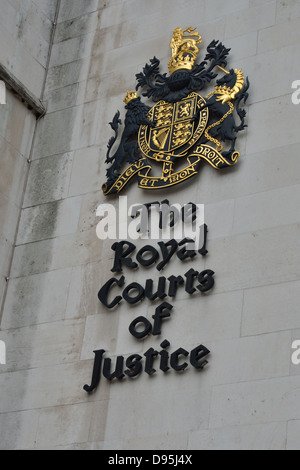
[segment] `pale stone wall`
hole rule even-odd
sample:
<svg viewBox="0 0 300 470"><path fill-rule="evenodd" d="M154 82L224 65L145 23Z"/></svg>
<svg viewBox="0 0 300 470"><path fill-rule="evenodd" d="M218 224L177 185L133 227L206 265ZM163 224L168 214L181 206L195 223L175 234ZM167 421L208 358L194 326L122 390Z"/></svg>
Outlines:
<svg viewBox="0 0 300 470"><path fill-rule="evenodd" d="M22 201L28 170L28 161L35 122L35 116L10 92L6 90L6 104L0 104L1 115L0 120L0 163L1 167L0 176L0 284L0 305L1 305L6 285L6 279L9 275L9 269L13 253L13 249Z"/></svg>
<svg viewBox="0 0 300 470"><path fill-rule="evenodd" d="M1 338L7 342L7 366L0 366L0 428L2 448L139 449L298 449L300 367L291 364L291 342L299 337L299 191L298 124L300 108L291 103L291 82L300 78L299 53L300 2L292 0L168 1L122 0L61 0L45 93L48 111L38 125L1 329ZM127 189L128 203L168 199L173 203L205 203L205 220L209 228L208 255L184 264L173 258L163 272L164 276L184 274L190 268L215 270L215 287L209 295L190 296L179 290L170 319L164 323L162 335L138 341L127 332L130 322L141 314L150 319L157 305L146 300L132 308L124 302L114 311L105 310L96 297L98 290L112 275L113 254L110 241L101 242L96 236L96 207L105 200L100 187L105 180L104 157L111 132L108 123L118 108L124 114L122 101L126 90L135 88L135 75L154 54L161 60L162 73L167 71L171 33L177 25L197 27L203 38L200 56L213 38L232 48L228 66L242 68L251 81L248 109L248 129L239 137L237 145L241 157L236 167L219 173L207 164L186 184L152 194L143 192L133 184ZM135 380L126 379L121 383L109 383L103 377L95 393L88 395L81 387L91 379L94 349L105 349L108 356L142 354L151 346L156 349L164 338L171 342L170 352L182 346L189 351L201 343L211 350L208 366L200 373L189 366L183 374L157 372L152 378L143 373ZM142 284L149 276L158 279L159 273L154 267L150 271L140 267L138 271L124 270L127 283L137 280Z"/></svg>
<svg viewBox="0 0 300 470"><path fill-rule="evenodd" d="M52 28L55 15L57 0L1 0L1 16L0 20L1 30L0 58L2 64L9 70L37 97L41 98L42 89L44 81Z"/></svg>
<svg viewBox="0 0 300 470"><path fill-rule="evenodd" d="M23 198L28 175L30 155L36 122L36 117L33 112L26 107L19 96L9 88L7 82L1 81L5 87L6 104L0 104L0 162L1 168L0 183L0 311L5 296L6 278L10 276L10 268ZM0 64L20 85L27 92L38 101L42 96L45 80L47 62L56 4L56 0L46 1L16 0L3 0L1 4L0 27Z"/></svg>

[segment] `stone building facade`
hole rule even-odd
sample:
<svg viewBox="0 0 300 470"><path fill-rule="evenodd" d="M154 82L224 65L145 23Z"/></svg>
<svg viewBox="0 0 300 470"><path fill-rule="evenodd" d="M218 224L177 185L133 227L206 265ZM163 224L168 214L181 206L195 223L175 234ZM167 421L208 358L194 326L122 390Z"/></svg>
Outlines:
<svg viewBox="0 0 300 470"><path fill-rule="evenodd" d="M300 413L300 365L292 363L292 343L300 337L299 289L300 285L300 195L299 120L300 106L292 102L292 83L300 77L300 2L296 0L68 0L1 0L0 79L6 83L6 104L0 105L0 282L1 320L0 340L6 344L6 364L0 364L0 449L299 449ZM189 269L213 269L215 284L210 293L190 296L182 289L178 292L170 318L163 321L162 334L137 340L127 328L139 315L151 320L158 303L145 299L134 306L122 301L117 309L107 310L97 298L98 291L111 276L114 254L111 240L100 241L96 234L98 204L110 202L119 210L119 198L106 199L100 188L106 179L105 153L111 130L108 124L118 108L124 120L124 94L135 87L135 76L154 55L160 59L162 72L167 74L172 32L177 26L197 28L202 37L199 57L214 38L231 49L228 66L242 68L251 81L247 106L247 129L238 137L237 148L242 155L235 167L218 172L209 165L202 165L198 174L185 183L152 193L131 184L125 193L129 204L167 199L172 203L204 203L208 254L185 262L172 258L162 275L182 275ZM190 366L180 373L173 370L110 382L102 377L96 390L89 394L82 387L91 381L95 350L104 349L109 358L142 354L151 347L158 349L165 338L170 342L170 353L180 347L190 352L201 343L210 350L207 367L199 371ZM154 268L124 269L125 282L145 282L151 275L155 282L161 274ZM137 247L146 243L139 239Z"/></svg>

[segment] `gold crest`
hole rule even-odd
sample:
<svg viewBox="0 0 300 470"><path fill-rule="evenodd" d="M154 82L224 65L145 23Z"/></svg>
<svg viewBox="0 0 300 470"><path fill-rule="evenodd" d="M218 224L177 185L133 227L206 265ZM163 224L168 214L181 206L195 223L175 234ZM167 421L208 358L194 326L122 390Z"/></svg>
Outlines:
<svg viewBox="0 0 300 470"><path fill-rule="evenodd" d="M109 140L106 162L112 164L107 171L107 181L102 188L106 195L120 192L134 175L138 176L139 187L146 189L158 189L177 184L189 178L198 172L201 160L206 160L213 168L220 169L232 166L236 164L240 154L235 148L237 133L247 127L245 123L246 110L241 107L241 103L245 103L248 96L249 81L238 68L226 70L227 58L230 50L218 41L213 40L208 46L205 60L197 65L196 60L202 38L195 28L184 29L177 27L173 32L170 44L172 55L168 65L170 75L159 73L159 60L155 57L136 75L137 83L136 90L143 88L142 96L153 100L155 104L151 108L142 102L136 91L128 91L124 99L126 107L125 125L118 147L113 156L109 154L118 137L118 129L121 122L118 111L110 124L116 135ZM215 87L204 99L199 92L216 77L219 69L224 75L217 79ZM151 160L155 166L161 165L160 176L149 175L152 169ZM177 172L175 166L180 161L187 161L187 166ZM130 166L122 172L118 172L126 159ZM236 123L237 118L241 121Z"/></svg>

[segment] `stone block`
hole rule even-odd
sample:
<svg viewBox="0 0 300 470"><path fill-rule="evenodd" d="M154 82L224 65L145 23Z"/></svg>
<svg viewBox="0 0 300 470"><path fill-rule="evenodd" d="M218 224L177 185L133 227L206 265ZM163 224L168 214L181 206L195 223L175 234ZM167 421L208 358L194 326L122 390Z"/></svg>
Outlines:
<svg viewBox="0 0 300 470"><path fill-rule="evenodd" d="M124 449L129 450L164 450L168 449L177 450L187 450L187 444L188 434L185 432L181 432L177 434L170 432L166 434L159 434L152 436L147 436L147 438L141 438L138 436L128 440L126 438L123 440L124 444Z"/></svg>
<svg viewBox="0 0 300 470"><path fill-rule="evenodd" d="M170 339L174 345L179 344L182 340L183 331L189 344L199 344L206 341L208 342L231 340L240 336L240 324L243 296L241 291L236 291L231 293L215 294L199 296L195 293L193 297L185 294L183 300L169 300L173 306L170 321L164 323L164 334L171 335ZM190 309L185 309L188 301Z"/></svg>
<svg viewBox="0 0 300 470"><path fill-rule="evenodd" d="M104 181L105 166L103 161L104 157L101 158L101 148L94 146L88 148L80 149L75 152L71 178L69 189L69 196L72 196L84 194L99 190L99 197L101 186Z"/></svg>
<svg viewBox="0 0 300 470"><path fill-rule="evenodd" d="M20 23L23 35L27 37L32 37L32 32L39 37L45 39L49 44L52 30L52 22L54 21L54 17L56 6L52 0L51 0L46 7L45 3L40 5L37 0L29 2L24 8L24 2L22 3Z"/></svg>
<svg viewBox="0 0 300 470"><path fill-rule="evenodd" d="M28 207L63 199L67 197L72 168L73 158L73 154L71 151L70 153L55 155L36 160L31 163L27 187L24 200L23 207Z"/></svg>
<svg viewBox="0 0 300 470"><path fill-rule="evenodd" d="M82 200L78 225L78 230L83 231L88 230L93 228L96 232L96 226L99 220L96 214L97 209L101 202L102 195L99 191L95 191L85 195L81 198Z"/></svg>
<svg viewBox="0 0 300 470"><path fill-rule="evenodd" d="M244 15L247 10L248 12L249 6L249 0L243 0L242 1L236 0L232 0L226 4L220 0L209 1L205 3L205 16L207 21L212 21L219 17L229 16L230 17L233 15L237 15L239 14Z"/></svg>
<svg viewBox="0 0 300 470"><path fill-rule="evenodd" d="M5 369L6 372L18 370L51 366L58 364L66 364L74 362L79 359L81 346L80 344L84 329L84 320L80 319L71 320L51 322L43 324L25 327L18 329L3 332L2 337L6 344L6 355L7 357Z"/></svg>
<svg viewBox="0 0 300 470"><path fill-rule="evenodd" d="M235 213L233 225L233 233L239 233L255 231L271 227L289 225L298 222L296 206L300 196L300 185L291 186L240 198L236 199Z"/></svg>
<svg viewBox="0 0 300 470"><path fill-rule="evenodd" d="M297 253L299 236L297 235L300 227L296 224L292 225L262 230L221 239L211 240L209 247L209 256L206 257L207 267L215 271L215 281L214 292L221 292L229 290L234 290L242 288L251 288L269 284L277 284L283 281L293 281L299 278Z"/></svg>
<svg viewBox="0 0 300 470"><path fill-rule="evenodd" d="M286 438L286 422L275 422L273 423L237 426L226 426L219 428L193 432L189 433L188 449L211 450L284 450Z"/></svg>
<svg viewBox="0 0 300 470"><path fill-rule="evenodd" d="M90 421L89 439L88 440L92 442L98 442L99 444L105 440L105 433L107 420L107 416L109 407L109 401L104 399L93 403L93 415Z"/></svg>
<svg viewBox="0 0 300 470"><path fill-rule="evenodd" d="M54 20L56 8L57 6L57 0L34 0L34 3L39 7L40 11L52 21Z"/></svg>
<svg viewBox="0 0 300 470"><path fill-rule="evenodd" d="M225 349L229 354L227 363L232 371L228 371L228 375L233 379L232 382L243 382L255 380L260 380L271 379L277 377L283 377L288 375L290 360L290 352L291 336L289 331L285 332L275 333L244 338L235 342L228 343L228 347L222 350L226 356ZM221 343L216 346L216 352L221 353ZM230 359L230 352L234 353L232 359ZM211 348L214 353L214 344L212 343ZM213 365L210 372L213 373ZM221 375L215 374L219 377Z"/></svg>
<svg viewBox="0 0 300 470"><path fill-rule="evenodd" d="M11 259L13 252L13 242L0 235L0 261L1 259L0 268L0 274L4 277L8 276L9 272L8 274Z"/></svg>
<svg viewBox="0 0 300 470"><path fill-rule="evenodd" d="M83 80L87 78L90 65L90 61L87 57L86 59L82 59L76 60L72 62L49 68L49 71L47 76L46 89L48 93L52 90L74 84Z"/></svg>
<svg viewBox="0 0 300 470"><path fill-rule="evenodd" d="M271 149L251 154L242 153L240 158L236 166L227 170L217 171L212 168L208 165L203 166L194 180L199 178L199 184L197 200L205 204L207 216L214 207L210 208L210 203L215 202L219 202L216 208L221 207L219 201L223 201L225 205L228 199L233 199L248 195L269 191L287 186L298 185L300 181L299 174L297 170L300 165L298 154L298 144L292 144L281 147ZM218 222L214 220L210 225L211 232Z"/></svg>
<svg viewBox="0 0 300 470"><path fill-rule="evenodd" d="M55 155L68 152L73 149L80 148L93 144L96 138L95 134L97 125L97 102L79 106L74 106L48 114L40 122L40 127L35 144L33 155L33 159L37 159L51 155Z"/></svg>
<svg viewBox="0 0 300 470"><path fill-rule="evenodd" d="M2 5L2 13L0 21L3 27L8 29L8 31L12 31L15 26L16 18L16 11L10 0L3 0Z"/></svg>
<svg viewBox="0 0 300 470"><path fill-rule="evenodd" d="M120 317L119 313L106 311L108 312L103 312L87 316L86 320L85 331L82 344L81 360L94 359L93 350L104 349L106 353L105 357L111 357L115 350L119 328L118 324Z"/></svg>
<svg viewBox="0 0 300 470"><path fill-rule="evenodd" d="M58 21L59 23L68 20L79 17L97 10L102 5L99 5L99 0L79 0L74 3L72 0L65 0L62 4L60 9Z"/></svg>
<svg viewBox="0 0 300 470"><path fill-rule="evenodd" d="M219 428L231 426L235 426L277 422L295 419L299 420L299 412L298 408L295 404L299 398L299 390L300 378L298 377L290 377L278 378L271 380L265 380L216 386L213 390L211 404L210 427L215 428Z"/></svg>
<svg viewBox="0 0 300 470"><path fill-rule="evenodd" d="M235 210L235 202L233 199L225 200L218 203L205 204L204 214L205 212L205 222L209 229L209 239L211 239L228 236L232 233L232 226L234 218Z"/></svg>
<svg viewBox="0 0 300 470"><path fill-rule="evenodd" d="M76 117L76 113L79 111L78 107L72 107L51 113L45 116L39 123L39 131L36 138L33 153L33 159L38 159L47 156L60 154L68 152L72 149L72 138L74 131L75 133L74 125Z"/></svg>
<svg viewBox="0 0 300 470"><path fill-rule="evenodd" d="M83 404L76 404L65 406L52 407L48 409L44 409L40 411L38 429L36 443L36 449L52 449L58 446L62 447L87 441L89 436L90 420L92 419L93 409L93 403L85 403Z"/></svg>
<svg viewBox="0 0 300 470"><path fill-rule="evenodd" d="M103 55L103 60L104 62L102 66L107 73L116 72L123 68L130 67L135 69L137 64L144 64L150 60L153 56L158 55L156 51L162 50L160 59L169 53L169 43L172 30L166 42L165 36L158 35L151 40L145 41L115 49L108 52ZM164 49L161 48L163 43L164 45ZM163 56L163 51L165 52Z"/></svg>
<svg viewBox="0 0 300 470"><path fill-rule="evenodd" d="M289 106L291 114L296 111L291 108L298 108L291 103L291 96L282 96L292 93L291 84L299 75L299 64L292 59L300 52L299 44L294 44L252 56L243 61L241 65L249 77L250 82L249 97L248 104L257 103L258 106L265 106L265 116L272 116L272 119L266 118L265 122L267 126L261 129L266 132L266 138L271 140L273 136L266 128L271 121L274 126L274 131L278 133L280 137L285 134L288 129L284 124L287 119L293 122L293 117L286 118L284 114ZM249 111L251 120L251 129L256 119L255 115L250 114L256 109L251 106ZM276 111L270 112L267 106L274 106L275 102ZM280 76L278 70L285 70L284 76ZM277 146L282 146L278 141ZM249 127L247 134L251 132Z"/></svg>
<svg viewBox="0 0 300 470"><path fill-rule="evenodd" d="M300 448L299 442L300 424L300 420L295 419L291 419L287 424L287 435L286 450L299 450Z"/></svg>
<svg viewBox="0 0 300 470"><path fill-rule="evenodd" d="M0 374L1 389L3 390L3 399L1 402L1 413L12 411L13 412L60 406L65 405L84 404L101 399L107 399L109 389L104 382L101 386L101 395L100 391L90 396L83 389L83 385L89 382L92 372L93 360L89 361L81 361L76 363L64 364L18 371Z"/></svg>
<svg viewBox="0 0 300 470"><path fill-rule="evenodd" d="M16 16L15 18L16 13L14 9L11 7L4 6L5 11L7 16L1 15L1 37L3 41L2 46L0 50L1 56L1 62L8 65L8 67L10 70L13 64L11 64L12 58L15 52L14 52L18 44L18 38L13 35L12 32L16 26ZM6 47L3 47L5 43ZM7 22L5 21L7 17Z"/></svg>
<svg viewBox="0 0 300 470"><path fill-rule="evenodd" d="M197 391L185 389L183 399L183 391L179 392L169 390L167 394L156 394L155 380L150 380L146 391L144 387L144 393L137 395L135 384L127 382L122 384L115 384L115 389L119 385L118 392L121 392L120 387L122 387L123 393L122 400L116 399L110 400L107 418L107 424L105 437L107 441L122 439L132 440L138 436L141 438L154 437L157 433L157 429L162 434L167 435L171 429L173 434L184 433L189 430L202 429L207 428L209 405L208 407L210 392L199 387ZM155 429L153 429L153 422L149 418L149 406L145 406L149 399L152 403L152 396L156 397L155 402L152 406L152 416L155 417ZM122 413L125 402L127 411L126 416ZM134 412L138 407L139 413ZM148 377L143 377L144 382ZM121 420L119 416L123 416Z"/></svg>
<svg viewBox="0 0 300 470"><path fill-rule="evenodd" d="M88 79L85 81L80 82L78 92L78 97L77 101L79 105L80 104L87 102L94 101L98 100L103 92L103 88L105 93L105 90L103 84L105 81L105 79L101 80L100 79L99 77L93 77L95 78Z"/></svg>
<svg viewBox="0 0 300 470"><path fill-rule="evenodd" d="M171 32L176 26L179 18L184 16L186 22L185 25L192 24L196 27L200 21L204 21L205 15L205 9L204 2L200 2L195 0L190 0L188 9L183 3L166 0L162 3L157 0L153 0L153 2L150 9L148 4L135 0L130 6L130 22L134 21L148 26L147 20L150 15L150 21L154 11L157 15L157 20L152 29L156 35L163 30L162 27L171 28ZM122 24L128 22L128 12L117 3L113 4L110 3L107 7L102 9L100 20L100 29ZM195 24L195 18L197 18L197 24Z"/></svg>
<svg viewBox="0 0 300 470"><path fill-rule="evenodd" d="M103 261L100 261L79 266L72 268L72 272L68 295L68 299L66 309L66 318L80 318L85 317L88 315L92 315L101 313L100 304L97 295L102 283L106 282L105 273L103 273Z"/></svg>
<svg viewBox="0 0 300 470"><path fill-rule="evenodd" d="M6 95L6 105L1 107L2 112L0 122L0 136L5 139L5 143L1 139L1 145L5 146L5 148L11 146L14 152L16 152L28 159L32 141L33 129L35 122L35 116L7 89Z"/></svg>
<svg viewBox="0 0 300 470"><path fill-rule="evenodd" d="M277 5L277 9L276 22L279 23L286 21L289 21L300 17L300 6L297 0L289 0L288 2L284 0L278 0Z"/></svg>
<svg viewBox="0 0 300 470"><path fill-rule="evenodd" d="M269 3L256 6L252 8L245 8L244 10L233 12L227 16L227 22L225 34L225 38L229 38L242 35L252 31L255 31L266 28L275 24L276 12L276 1L274 1Z"/></svg>
<svg viewBox="0 0 300 470"><path fill-rule="evenodd" d="M86 102L100 99L102 100L101 107L101 120L105 122L106 118L106 130L108 134L112 131L108 123L111 119L110 114L105 113L103 107L107 107L111 98L115 96L122 97L119 101L118 107L125 116L125 112L123 100L126 93L126 90L135 88L136 81L135 80L135 72L130 68L124 68L114 73L102 74L101 80L98 73L98 68L102 66L100 59L99 61L100 55L96 60L92 62L89 74L89 78L85 84L84 99ZM113 114L113 109L109 112Z"/></svg>
<svg viewBox="0 0 300 470"><path fill-rule="evenodd" d="M224 44L226 47L231 49L229 55L228 66L229 64L228 70L231 68L235 68L242 69L245 75L249 75L247 64L248 58L256 55L257 51L257 31L251 31L250 33L244 34L240 36L231 38L227 38L224 40ZM245 59L247 60L243 60L242 67L240 64L241 59Z"/></svg>
<svg viewBox="0 0 300 470"><path fill-rule="evenodd" d="M22 192L24 188L26 174L28 170L28 164L22 156L10 145L5 141L1 139L0 141L1 155L1 164L0 187L0 195L10 199L15 204L20 207Z"/></svg>
<svg viewBox="0 0 300 470"><path fill-rule="evenodd" d="M300 284L298 280L293 282L282 282L267 286L267 285L251 289L247 289L244 294L244 303L242 319L242 326L241 331L243 336L250 335L257 335L273 331L288 330L300 327L298 311L298 296Z"/></svg>
<svg viewBox="0 0 300 470"><path fill-rule="evenodd" d="M48 92L45 97L45 101L47 101L47 112L49 113L53 112L74 106L77 104L78 83L74 83L76 84L68 85L65 87L56 89Z"/></svg>
<svg viewBox="0 0 300 470"><path fill-rule="evenodd" d="M50 271L51 269L52 257L52 253L54 246L55 239L49 239L16 247L14 251L14 257L12 265L11 278L17 277L16 278L33 274L37 274Z"/></svg>
<svg viewBox="0 0 300 470"><path fill-rule="evenodd" d="M25 31L25 38L22 48L26 48L26 50L36 61L40 66L41 71L46 68L47 64L49 50L50 34L51 36L52 25L51 21L47 19L44 24L45 30L43 35L34 32L37 24L33 24L30 22L28 22L28 27L31 28L31 33ZM45 40L43 36L46 36ZM41 19L39 17L38 21ZM47 32L47 34L44 33Z"/></svg>
<svg viewBox="0 0 300 470"><path fill-rule="evenodd" d="M0 446L1 450L33 449L35 446L36 433L38 424L39 412L35 410L33 411L25 411L10 413L0 413Z"/></svg>
<svg viewBox="0 0 300 470"><path fill-rule="evenodd" d="M79 59L72 62L54 67L49 68L46 84L46 93L50 93L50 91L58 88L62 88L66 86L71 85L87 78L90 63L89 59Z"/></svg>
<svg viewBox="0 0 300 470"><path fill-rule="evenodd" d="M96 140L100 109L99 101L94 102L84 103L78 107L78 111L76 114L76 118L74 124L74 129L72 141L72 149L85 149L96 144Z"/></svg>
<svg viewBox="0 0 300 470"><path fill-rule="evenodd" d="M13 202L1 194L0 197L0 222L1 230L3 237L10 241L11 244L14 244L14 241L16 229L16 223L18 219L20 210L16 203ZM7 197L12 197L16 195L14 193L12 196L8 190Z"/></svg>
<svg viewBox="0 0 300 470"><path fill-rule="evenodd" d="M158 33L159 29L159 24L162 20L159 9L149 9L147 17L147 28L145 28L145 22L144 18L135 18L124 22L120 28L119 24L112 25L104 28L101 27L96 33L93 50L93 54L99 54L104 51L107 52L115 48L121 48L125 46L135 44L141 41L152 40ZM104 47L100 47L102 43ZM165 20L169 21L165 17Z"/></svg>
<svg viewBox="0 0 300 470"><path fill-rule="evenodd" d="M89 33L83 36L78 36L59 43L53 45L51 58L50 63L50 67L54 67L62 65L80 59L82 59L89 56L90 49L93 39L93 33Z"/></svg>
<svg viewBox="0 0 300 470"><path fill-rule="evenodd" d="M266 380L289 375L291 347L291 337L290 332L277 333L247 338L237 338L213 340L211 336L206 336L200 322L190 322L181 333L181 339L177 338L165 329L166 335L161 337L160 341L166 337L171 344L170 351L174 351L178 347L182 347L188 351L201 344L209 349L208 363L202 371L195 370L189 365L184 372L184 377L180 377L172 371L167 378L169 390L175 388L180 391L187 380L192 388L201 382L206 387L214 387L220 384L235 384L257 380ZM161 349L157 341L151 338L150 345L157 350ZM193 335L194 345L190 340L190 331L193 327L198 333ZM170 319L170 326L175 324L177 318ZM237 329L238 324L234 324L233 328ZM146 343L143 348L146 350Z"/></svg>
<svg viewBox="0 0 300 470"><path fill-rule="evenodd" d="M97 28L99 13L98 11L94 11L94 12L87 14L80 15L79 17L71 19L67 19L66 21L58 23L56 29L54 41L55 44L58 43L81 36L93 31Z"/></svg>
<svg viewBox="0 0 300 470"><path fill-rule="evenodd" d="M294 18L284 22L280 22L280 23L265 29L259 31L258 40L258 53L276 50L278 54L278 50L286 46L291 45L298 44L299 40L299 30L300 22L299 18L292 17ZM288 5L287 3L286 9L288 9Z"/></svg>
<svg viewBox="0 0 300 470"><path fill-rule="evenodd" d="M0 51L1 62L6 65L8 69L13 71L13 74L29 88L36 96L40 96L43 77L48 54L49 45L52 28L52 23L48 17L43 13L36 2L9 2L5 1L3 4L1 33L3 46Z"/></svg>
<svg viewBox="0 0 300 470"><path fill-rule="evenodd" d="M22 210L18 234L17 245L19 245L49 238L57 237L77 232L81 202L81 197L73 197L62 200L52 202L28 208Z"/></svg>
<svg viewBox="0 0 300 470"><path fill-rule="evenodd" d="M124 8L120 8L120 6L117 2L116 4L109 5L101 10L100 21L99 27L100 29L112 26L118 24L124 20ZM131 7L132 11L136 11L136 9Z"/></svg>
<svg viewBox="0 0 300 470"><path fill-rule="evenodd" d="M44 66L38 63L35 57L31 56L31 51L24 48L19 48L23 51L18 55L10 66L10 68L13 72L13 73L30 92L34 94L36 97L41 98L43 82L45 74L45 70Z"/></svg>
<svg viewBox="0 0 300 470"><path fill-rule="evenodd" d="M68 291L71 279L71 269L64 269L36 275L10 280L1 326L3 330L15 329L24 327L62 320L64 319L68 295Z"/></svg>
<svg viewBox="0 0 300 470"><path fill-rule="evenodd" d="M101 257L102 245L101 241L97 238L94 230L63 236L53 239L43 240L41 241L17 246L15 250L15 255L12 268L12 277L20 277L32 274L36 274L62 268L71 267L94 261L98 261Z"/></svg>

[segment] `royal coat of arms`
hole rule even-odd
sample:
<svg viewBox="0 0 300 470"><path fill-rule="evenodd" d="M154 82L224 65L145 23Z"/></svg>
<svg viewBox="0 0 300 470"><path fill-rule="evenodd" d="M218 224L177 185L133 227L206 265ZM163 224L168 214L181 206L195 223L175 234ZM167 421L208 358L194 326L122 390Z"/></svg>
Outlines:
<svg viewBox="0 0 300 470"><path fill-rule="evenodd" d="M248 96L249 81L241 70L235 69L226 70L229 51L221 42L213 40L209 45L204 60L199 64L195 64L202 38L194 28L190 27L185 30L178 27L174 30L170 46L173 53L168 65L169 75L159 73L160 61L155 57L136 76L137 83L135 91L128 91L124 99L126 112L123 130L118 143L119 128L122 123L119 110L110 124L114 132L107 145L106 163L112 164L107 170L107 180L102 189L105 195L118 194L136 174L139 187L146 189L159 189L177 184L190 178L198 172L201 160L205 160L217 170L235 165L240 155L235 149L237 134L246 127L245 120L246 112L242 105L246 103ZM204 99L199 93L207 84L217 77L217 71L222 71L222 77L217 79L215 87ZM142 102L137 92L140 87L143 91L141 95L156 103L151 107ZM161 165L159 176L151 175L155 165ZM113 153L113 146L117 147ZM130 165L124 169L126 163Z"/></svg>

